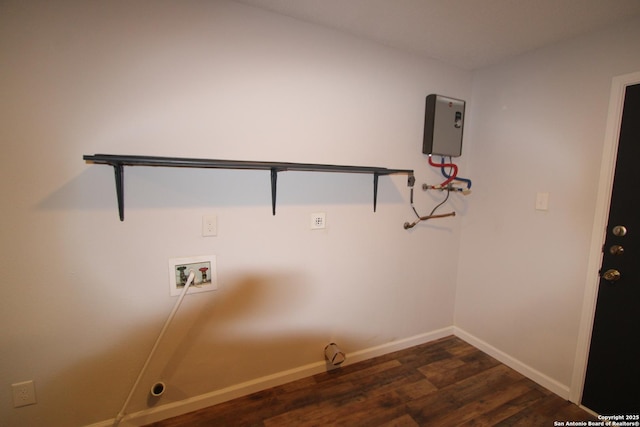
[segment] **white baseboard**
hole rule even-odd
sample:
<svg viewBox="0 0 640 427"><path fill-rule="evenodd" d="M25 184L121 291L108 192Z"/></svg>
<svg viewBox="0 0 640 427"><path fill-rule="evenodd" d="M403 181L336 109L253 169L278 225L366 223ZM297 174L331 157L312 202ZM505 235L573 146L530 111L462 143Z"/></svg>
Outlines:
<svg viewBox="0 0 640 427"><path fill-rule="evenodd" d="M355 363L397 351L409 348L418 345L433 341L447 336L454 335L454 327L447 327L441 329L395 341L374 347L347 354L347 358L343 366Z"/></svg>
<svg viewBox="0 0 640 427"><path fill-rule="evenodd" d="M487 343L457 327L453 327L454 335L472 345L523 375L563 398L568 400L570 395L570 390L569 386L563 384L551 378Z"/></svg>
<svg viewBox="0 0 640 427"><path fill-rule="evenodd" d="M151 423L204 408L256 392L327 371L327 365L325 361L320 361L289 370L280 372L190 398L126 415L118 426L123 427L133 427ZM346 360L341 366L345 366L386 354L401 350L432 341L454 334L454 327L448 327L391 342L377 346L346 354ZM86 427L109 427L113 426L115 419L110 419Z"/></svg>

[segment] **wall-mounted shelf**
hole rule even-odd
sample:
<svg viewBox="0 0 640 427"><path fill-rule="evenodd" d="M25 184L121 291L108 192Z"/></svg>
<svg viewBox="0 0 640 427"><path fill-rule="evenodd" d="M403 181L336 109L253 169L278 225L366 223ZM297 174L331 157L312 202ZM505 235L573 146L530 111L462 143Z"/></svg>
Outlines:
<svg viewBox="0 0 640 427"><path fill-rule="evenodd" d="M124 178L123 174L124 166L182 167L191 168L245 169L250 170L269 170L271 177L272 212L275 216L276 204L277 174L284 171L337 172L344 173L364 173L373 175L373 208L376 212L377 199L378 179L380 175L403 174L408 174L408 186L413 186L415 181L413 170L405 169L391 169L380 167L346 166L335 165L300 163L222 160L210 159L184 158L122 155L94 154L96 155L84 155L83 159L89 163L110 165L114 167L118 207L120 220L124 221Z"/></svg>

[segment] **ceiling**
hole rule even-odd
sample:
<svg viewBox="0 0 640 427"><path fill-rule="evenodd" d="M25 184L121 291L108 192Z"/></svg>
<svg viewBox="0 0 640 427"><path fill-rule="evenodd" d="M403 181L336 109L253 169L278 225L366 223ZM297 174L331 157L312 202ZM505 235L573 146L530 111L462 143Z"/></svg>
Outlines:
<svg viewBox="0 0 640 427"><path fill-rule="evenodd" d="M508 57L596 30L640 15L640 0L235 0L240 2L313 23L336 29L390 46L418 53L462 68L471 70L496 63Z"/></svg>

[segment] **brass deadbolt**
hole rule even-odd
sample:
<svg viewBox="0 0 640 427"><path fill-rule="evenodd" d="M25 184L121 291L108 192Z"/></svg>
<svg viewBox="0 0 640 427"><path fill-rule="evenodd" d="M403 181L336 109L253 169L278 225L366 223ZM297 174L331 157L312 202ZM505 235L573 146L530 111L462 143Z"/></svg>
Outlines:
<svg viewBox="0 0 640 427"><path fill-rule="evenodd" d="M627 229L625 226L617 225L619 226L615 226L612 230L612 232L615 236L620 237L625 236L627 233Z"/></svg>

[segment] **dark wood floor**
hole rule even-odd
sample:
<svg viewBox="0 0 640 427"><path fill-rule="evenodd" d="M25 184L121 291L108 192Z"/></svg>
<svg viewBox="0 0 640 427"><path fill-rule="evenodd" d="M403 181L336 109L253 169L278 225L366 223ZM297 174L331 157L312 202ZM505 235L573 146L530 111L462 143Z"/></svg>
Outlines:
<svg viewBox="0 0 640 427"><path fill-rule="evenodd" d="M198 426L387 426L458 426L463 425L486 426L553 426L555 421L585 421L596 419L575 405L550 392L458 338L452 336L317 375L150 425L155 427Z"/></svg>

